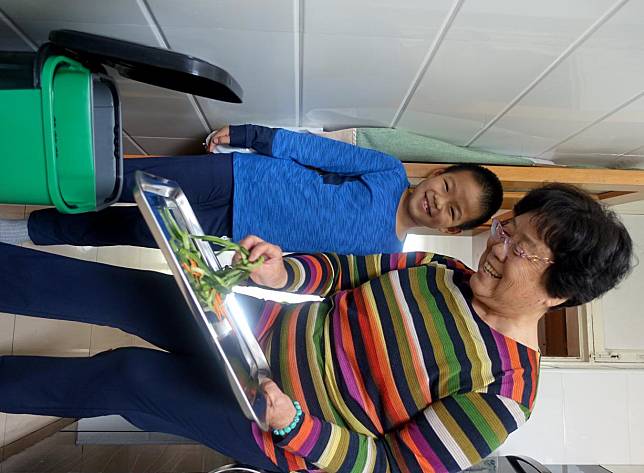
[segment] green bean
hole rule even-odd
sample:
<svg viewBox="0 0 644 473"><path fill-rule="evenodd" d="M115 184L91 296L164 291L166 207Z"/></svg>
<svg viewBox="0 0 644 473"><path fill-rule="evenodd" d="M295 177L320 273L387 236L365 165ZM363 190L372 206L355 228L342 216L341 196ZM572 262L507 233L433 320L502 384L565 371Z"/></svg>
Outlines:
<svg viewBox="0 0 644 473"><path fill-rule="evenodd" d="M189 269L185 271L190 277L190 282L201 301L209 307L213 307L215 295L215 291L223 296L231 292L233 287L250 277L251 272L263 264L264 256L253 262L249 261L250 252L245 248L228 239L207 235L192 235L180 228L171 212L168 208L163 208L161 218L164 222L170 236L169 243L181 265L186 265ZM231 265L214 271L204 261L194 241L201 240L217 245L221 248L214 254L218 255L226 251L235 251L240 257Z"/></svg>

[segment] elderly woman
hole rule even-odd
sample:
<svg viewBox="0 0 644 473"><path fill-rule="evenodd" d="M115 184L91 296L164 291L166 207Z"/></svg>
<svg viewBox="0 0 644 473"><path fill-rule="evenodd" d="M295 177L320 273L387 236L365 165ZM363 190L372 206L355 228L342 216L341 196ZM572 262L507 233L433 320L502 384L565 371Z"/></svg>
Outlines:
<svg viewBox="0 0 644 473"><path fill-rule="evenodd" d="M269 419L273 432L265 433L245 419L214 369L214 362L201 356L200 338L193 333L184 303L171 277L161 274L93 264L6 245L0 246L3 274L0 284L0 311L117 326L157 344L167 352L136 348L120 348L89 358L3 356L0 363L0 411L74 417L120 414L141 428L168 432L192 438L236 459L269 471L320 470L330 472L457 471L478 462L501 444L508 434L526 422L534 405L539 367L537 321L551 308L585 303L609 290L629 272L632 242L621 223L586 194L568 186L552 185L531 192L515 206L515 219L505 224L495 221L476 273L455 259L426 252L358 257L327 254L282 256L280 248L250 236L242 243L251 250L251 259L264 255L267 262L252 275L254 283L271 288L324 296L324 301L291 305L245 300L257 313L256 332L272 365L275 380L264 385L269 401ZM92 291L75 291L80 281Z"/></svg>

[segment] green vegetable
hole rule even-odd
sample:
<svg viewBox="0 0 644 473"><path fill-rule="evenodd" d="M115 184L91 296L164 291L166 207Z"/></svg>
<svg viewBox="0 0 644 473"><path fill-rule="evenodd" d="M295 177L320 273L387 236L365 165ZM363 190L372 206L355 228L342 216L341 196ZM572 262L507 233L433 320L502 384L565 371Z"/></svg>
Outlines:
<svg viewBox="0 0 644 473"><path fill-rule="evenodd" d="M252 271L263 264L264 258L260 257L256 262L249 262L250 253L247 249L229 240L210 235L191 235L180 228L168 208L164 208L161 216L170 234L169 243L184 270L191 278L192 285L201 302L212 309L219 318L226 314L223 302L224 296L232 291L233 287L247 279ZM204 262L194 240L198 239L212 243L220 247L216 252L217 256L225 251L236 251L241 258L231 266L226 266L218 270L213 270Z"/></svg>

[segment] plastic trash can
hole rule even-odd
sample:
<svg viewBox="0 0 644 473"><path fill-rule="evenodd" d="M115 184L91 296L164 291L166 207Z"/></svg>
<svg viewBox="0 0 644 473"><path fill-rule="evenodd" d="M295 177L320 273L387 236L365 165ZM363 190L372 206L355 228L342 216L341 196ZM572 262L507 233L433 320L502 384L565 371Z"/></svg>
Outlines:
<svg viewBox="0 0 644 473"><path fill-rule="evenodd" d="M122 76L163 87L228 102L241 103L241 87L226 71L202 60L171 51L76 31L59 30L51 32L49 40L34 53L14 52L0 52L0 182L0 202L18 204L53 205L63 213L77 213L101 209L117 201L121 192L123 167L121 109L117 85L106 73L105 65L112 67Z"/></svg>

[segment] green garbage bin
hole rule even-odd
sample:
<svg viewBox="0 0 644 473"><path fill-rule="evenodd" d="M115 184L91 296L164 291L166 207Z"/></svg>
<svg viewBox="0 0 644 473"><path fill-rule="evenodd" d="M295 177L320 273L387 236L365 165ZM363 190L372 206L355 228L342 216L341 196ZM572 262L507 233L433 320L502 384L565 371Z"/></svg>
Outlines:
<svg viewBox="0 0 644 473"><path fill-rule="evenodd" d="M53 205L63 213L76 213L98 210L117 201L121 193L123 168L121 110L116 82L105 73L104 64L113 67L122 75L135 80L228 102L241 103L241 88L226 71L199 59L169 51L91 34L65 30L50 33L50 40L35 53L13 52L0 52L0 171L0 202L20 204Z"/></svg>
<svg viewBox="0 0 644 473"><path fill-rule="evenodd" d="M102 74L94 73L77 61L61 55L52 55L45 58L41 68L36 65L37 53L0 53L0 68L4 69L0 82L0 160L0 202L54 205L62 212L73 213L94 210L110 204L119 197L122 180L122 166L120 109L116 87L110 78ZM39 69L39 87L32 86L33 71Z"/></svg>

